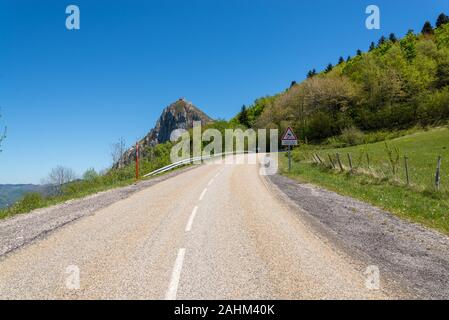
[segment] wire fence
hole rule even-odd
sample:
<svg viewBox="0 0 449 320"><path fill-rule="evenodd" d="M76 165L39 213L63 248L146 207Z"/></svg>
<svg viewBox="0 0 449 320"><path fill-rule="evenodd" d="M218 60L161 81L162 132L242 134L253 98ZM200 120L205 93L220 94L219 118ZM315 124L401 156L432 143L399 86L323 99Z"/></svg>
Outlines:
<svg viewBox="0 0 449 320"><path fill-rule="evenodd" d="M435 158L433 164L434 170L423 172L422 168L419 170L411 165L413 159L406 155L400 155L399 150L395 148L386 148L386 157L382 160L374 161L369 152L360 153L356 155L350 153L309 151L304 156L305 160L315 165L337 173L352 175L366 175L382 181L390 181L397 185L405 186L416 189L420 191L426 190L439 191L449 193L448 185L448 181L443 179L443 157L440 155ZM414 174L417 170L419 173Z"/></svg>

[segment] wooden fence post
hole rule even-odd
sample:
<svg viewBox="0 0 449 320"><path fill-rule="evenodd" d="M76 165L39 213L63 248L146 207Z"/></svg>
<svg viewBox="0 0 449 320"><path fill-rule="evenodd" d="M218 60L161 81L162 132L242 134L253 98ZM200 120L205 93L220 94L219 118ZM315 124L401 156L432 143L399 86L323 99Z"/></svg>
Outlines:
<svg viewBox="0 0 449 320"><path fill-rule="evenodd" d="M435 177L435 186L438 191L440 187L440 178L441 180L440 174L441 162L442 158L443 157L439 156L437 162L437 167Z"/></svg>
<svg viewBox="0 0 449 320"><path fill-rule="evenodd" d="M321 164L323 165L324 163L318 154L316 154L316 156L320 163Z"/></svg>
<svg viewBox="0 0 449 320"><path fill-rule="evenodd" d="M349 164L351 173L353 170L352 159L350 153L347 153Z"/></svg>
<svg viewBox="0 0 449 320"><path fill-rule="evenodd" d="M340 155L339 153L336 153L337 161L339 165L341 172L345 171L344 170L344 169L341 162Z"/></svg>
<svg viewBox="0 0 449 320"><path fill-rule="evenodd" d="M368 169L370 169L370 160L369 153L366 154L367 159Z"/></svg>
<svg viewBox="0 0 449 320"><path fill-rule="evenodd" d="M410 185L409 171L408 164L408 157L406 156L404 156L404 160L405 166L406 177L407 185Z"/></svg>
<svg viewBox="0 0 449 320"><path fill-rule="evenodd" d="M336 168L335 164L330 154L328 154L329 159L333 169L337 169Z"/></svg>

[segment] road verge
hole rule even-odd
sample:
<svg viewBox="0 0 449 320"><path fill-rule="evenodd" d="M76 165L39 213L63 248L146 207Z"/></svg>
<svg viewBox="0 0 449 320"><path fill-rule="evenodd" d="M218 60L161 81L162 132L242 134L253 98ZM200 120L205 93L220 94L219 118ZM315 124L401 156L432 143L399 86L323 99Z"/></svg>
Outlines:
<svg viewBox="0 0 449 320"><path fill-rule="evenodd" d="M190 166L185 168L174 171L124 187L112 189L94 194L80 199L72 200L53 206L35 210L29 213L17 215L0 221L0 259L9 253L30 243L37 239L44 237L55 230L86 216L92 215L97 211L126 198L135 193L190 170L197 166Z"/></svg>
<svg viewBox="0 0 449 320"><path fill-rule="evenodd" d="M299 216L313 227L322 238L337 246L350 255L363 266L375 265L379 267L384 280L383 285L402 288L413 297L424 299L449 299L449 238L441 233L401 219L387 212L355 199L337 194L310 184L303 184L281 175L274 175L264 178L268 185L287 205L295 209Z"/></svg>

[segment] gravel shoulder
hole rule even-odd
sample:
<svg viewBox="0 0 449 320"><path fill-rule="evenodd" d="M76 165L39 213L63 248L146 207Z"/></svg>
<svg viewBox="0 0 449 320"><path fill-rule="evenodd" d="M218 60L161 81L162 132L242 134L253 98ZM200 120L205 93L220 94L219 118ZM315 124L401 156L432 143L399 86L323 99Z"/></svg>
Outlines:
<svg viewBox="0 0 449 320"><path fill-rule="evenodd" d="M111 205L119 201L127 198L131 195L158 183L174 177L185 172L195 168L195 166L191 166L178 170L147 180L131 185L125 187L113 189L91 195L83 198L72 200L50 207L35 210L29 213L14 216L0 221L0 258L15 250L20 248L38 239L46 236L57 229L83 217L91 215L95 212Z"/></svg>
<svg viewBox="0 0 449 320"><path fill-rule="evenodd" d="M383 284L398 286L410 293L411 297L421 299L449 299L449 238L441 233L426 228L420 225L411 223L373 206L346 196L342 196L311 184L303 184L289 178L279 175L267 177L268 185L291 207L295 208L299 215L310 224L324 237L330 239L344 250L360 261L362 265L375 265L379 267Z"/></svg>

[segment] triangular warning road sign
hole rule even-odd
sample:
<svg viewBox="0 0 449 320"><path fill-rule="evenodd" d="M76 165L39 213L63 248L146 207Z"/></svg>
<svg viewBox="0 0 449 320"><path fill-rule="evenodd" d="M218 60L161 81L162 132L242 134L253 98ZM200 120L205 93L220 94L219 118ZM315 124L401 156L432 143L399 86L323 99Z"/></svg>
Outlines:
<svg viewBox="0 0 449 320"><path fill-rule="evenodd" d="M285 132L282 138L282 140L289 141L294 141L298 140L291 127L289 127Z"/></svg>

